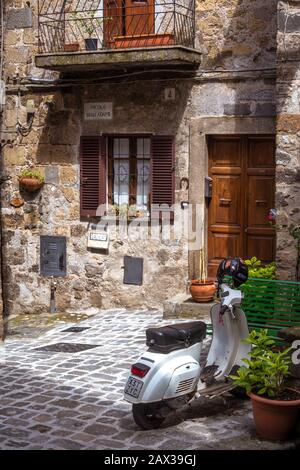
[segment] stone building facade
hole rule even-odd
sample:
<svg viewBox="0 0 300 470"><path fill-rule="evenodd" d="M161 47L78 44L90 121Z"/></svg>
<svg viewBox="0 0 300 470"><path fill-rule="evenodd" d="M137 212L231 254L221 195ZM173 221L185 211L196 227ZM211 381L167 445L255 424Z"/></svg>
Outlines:
<svg viewBox="0 0 300 470"><path fill-rule="evenodd" d="M278 218L279 229L277 236L277 257L281 277L286 278L292 278L296 275L299 280L299 255L297 245L297 238L291 236L288 229L291 225L295 226L299 225L300 219L300 89L300 79L299 75L300 65L300 2L295 0L291 2L279 2L278 9L277 58L278 63L277 72L277 87L276 91L277 101L277 150L276 157L277 167L276 202L279 213ZM300 234L296 231L295 236Z"/></svg>
<svg viewBox="0 0 300 470"><path fill-rule="evenodd" d="M1 128L15 141L13 147L4 147L2 173L10 178L2 186L3 262L5 305L8 313L39 313L49 309L51 279L40 274L40 236L64 236L67 242L67 275L56 279L56 306L58 310L128 306L158 307L166 299L185 290L187 279L197 274L197 252L189 252L188 241L175 237L152 239L146 238L134 241L112 235L108 254L87 249L86 238L89 221L80 215L80 136L114 135L119 136L175 136L175 201L179 206L187 201L199 205L204 228L205 248L209 245L209 210L205 196L205 178L209 173L208 143L210 136L216 135L227 141L239 135L242 143L247 136L276 136L276 105L278 110L276 165L276 206L281 217L283 212L299 221L299 63L299 31L300 1L283 2L258 0L197 0L195 5L196 49L202 53L199 67L191 74L167 69L158 74L152 72L129 74L126 78L99 80L96 84L75 74L65 87L54 80L60 77L54 66L37 68L38 42L38 1L7 0L5 4L4 53L4 76L7 87L7 100ZM283 228L278 234L276 256L281 277L294 279L296 253L294 241ZM32 195L20 192L18 177L23 168L32 166L39 169L45 177L45 187ZM141 286L123 284L124 255L144 258L144 278ZM85 120L84 105L91 102L113 102L113 119L104 121ZM34 105L35 111L32 127L25 132L28 107ZM21 207L14 207L13 200L21 197L25 201ZM175 89L175 98L168 99L166 90ZM180 185L184 177L189 181L189 189ZM16 131L17 122L23 125Z"/></svg>
<svg viewBox="0 0 300 470"><path fill-rule="evenodd" d="M2 264L2 250L0 250L0 336L3 337L2 330L3 332L3 324L2 320L3 316L3 306L2 285L2 268L1 270ZM1 27L0 34L0 63L2 64L2 29ZM0 24L2 24L3 19L2 14L3 12L2 3L1 1L0 16ZM0 125L2 128L2 103L0 103ZM0 80L2 80L2 66L0 66ZM1 229L0 232L0 247L2 246L2 242L1 237L2 239ZM2 152L2 146L1 144L0 151L0 156ZM1 213L0 215L0 222L1 220ZM1 162L0 160L0 164L1 166ZM0 206L1 208L1 203Z"/></svg>

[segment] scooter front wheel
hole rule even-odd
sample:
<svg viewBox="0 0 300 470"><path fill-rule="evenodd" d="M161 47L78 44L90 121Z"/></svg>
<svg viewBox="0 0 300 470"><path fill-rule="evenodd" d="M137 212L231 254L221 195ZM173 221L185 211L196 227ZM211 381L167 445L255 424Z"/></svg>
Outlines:
<svg viewBox="0 0 300 470"><path fill-rule="evenodd" d="M159 414L159 405L156 403L140 403L138 404L133 404L132 409L133 417L135 422L141 429L146 430L155 429L160 427L166 418Z"/></svg>

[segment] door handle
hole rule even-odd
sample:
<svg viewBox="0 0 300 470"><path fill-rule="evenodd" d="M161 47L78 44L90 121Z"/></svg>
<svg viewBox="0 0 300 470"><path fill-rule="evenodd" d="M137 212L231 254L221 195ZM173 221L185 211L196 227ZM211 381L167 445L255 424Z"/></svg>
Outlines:
<svg viewBox="0 0 300 470"><path fill-rule="evenodd" d="M257 206L265 206L267 205L267 201L265 200L257 200L255 201Z"/></svg>
<svg viewBox="0 0 300 470"><path fill-rule="evenodd" d="M230 206L232 201L230 200L232 199L220 198L220 205L225 206Z"/></svg>

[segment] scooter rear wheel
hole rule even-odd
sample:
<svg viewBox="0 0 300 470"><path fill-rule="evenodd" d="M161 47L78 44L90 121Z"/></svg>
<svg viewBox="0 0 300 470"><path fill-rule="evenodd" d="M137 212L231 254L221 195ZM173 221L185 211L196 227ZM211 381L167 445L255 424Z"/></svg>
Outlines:
<svg viewBox="0 0 300 470"><path fill-rule="evenodd" d="M135 422L141 429L146 430L154 429L159 428L162 424L164 422L165 418L159 415L159 406L155 403L150 403L146 404L140 403L138 404L133 404L132 409L133 417Z"/></svg>

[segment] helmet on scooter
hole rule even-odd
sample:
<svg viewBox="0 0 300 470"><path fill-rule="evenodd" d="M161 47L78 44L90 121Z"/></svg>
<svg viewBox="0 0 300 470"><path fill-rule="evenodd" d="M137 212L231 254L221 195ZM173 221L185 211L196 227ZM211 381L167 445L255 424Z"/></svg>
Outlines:
<svg viewBox="0 0 300 470"><path fill-rule="evenodd" d="M224 276L227 275L231 277L233 282L233 287L238 287L242 284L246 282L248 278L248 267L241 258L237 257L233 258L228 258L223 260L220 264L218 268L217 275L218 284L220 285L223 281Z"/></svg>

